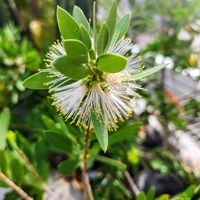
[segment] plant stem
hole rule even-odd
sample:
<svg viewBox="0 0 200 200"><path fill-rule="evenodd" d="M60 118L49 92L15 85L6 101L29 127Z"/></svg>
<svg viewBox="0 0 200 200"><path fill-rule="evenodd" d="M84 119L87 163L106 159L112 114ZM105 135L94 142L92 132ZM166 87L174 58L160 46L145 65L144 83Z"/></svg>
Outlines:
<svg viewBox="0 0 200 200"><path fill-rule="evenodd" d="M128 171L127 170L123 173L125 174L125 178L126 178L128 183L129 183L130 188L133 194L136 196L140 193L140 191L133 179Z"/></svg>
<svg viewBox="0 0 200 200"><path fill-rule="evenodd" d="M27 200L33 200L33 198L32 198L24 191L11 180L5 175L0 171L0 180L2 180L4 182L14 190L15 190L16 193L19 194L20 197L21 195L22 199Z"/></svg>
<svg viewBox="0 0 200 200"><path fill-rule="evenodd" d="M85 136L85 143L83 159L82 177L82 179L84 187L84 196L85 200L94 200L94 199L90 183L89 178L87 172L87 159L89 151L89 143L90 131L88 128Z"/></svg>

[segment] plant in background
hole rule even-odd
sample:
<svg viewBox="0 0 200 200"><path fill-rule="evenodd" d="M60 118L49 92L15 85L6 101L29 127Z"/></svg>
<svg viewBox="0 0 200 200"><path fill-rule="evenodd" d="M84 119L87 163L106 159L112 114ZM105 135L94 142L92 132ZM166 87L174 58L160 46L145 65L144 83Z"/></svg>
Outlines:
<svg viewBox="0 0 200 200"><path fill-rule="evenodd" d="M107 20L103 23L98 31L96 23L96 9L94 3L93 16L93 30L80 8L75 6L73 12L73 16L61 8L57 7L57 19L59 28L62 38L60 42L56 42L51 48L46 58L47 67L24 81L24 86L31 89L47 89L51 95L53 104L65 119L79 126L80 130L85 131L84 140L84 148L82 158L82 167L85 196L86 199L93 199L93 197L87 174L87 166L91 134L94 132L101 148L105 152L108 147L108 131L116 130L118 126L118 122L130 118L135 105L134 100L140 96L136 93L136 89L140 88L136 81L154 73L163 68L164 65L157 66L143 71L143 68L137 55L131 52L134 47L130 39L124 38L127 32L131 17L130 13L126 14L123 18L118 21L116 20L117 10L117 3L114 1L109 12Z"/></svg>
<svg viewBox="0 0 200 200"><path fill-rule="evenodd" d="M21 36L21 31L16 27L12 24L7 24L4 28L0 29L0 48L1 46L0 53L0 108L6 105L10 105L18 103L20 93L25 90L25 89L22 83L25 78L29 76L32 72L37 71L40 65L41 61L39 56L37 52L31 45L29 41L25 38Z"/></svg>
<svg viewBox="0 0 200 200"><path fill-rule="evenodd" d="M13 189L6 195L5 199L18 199L18 195L23 199L31 200L30 194L35 199L42 199L43 194L45 190L49 190L47 188L46 182L49 175L49 162L47 162L48 157L47 154L47 150L45 146L45 141L41 138L36 141L32 142L26 139L21 133L12 131L10 129L11 114L8 108L4 108L2 112L0 112L0 167L0 187L9 187ZM29 195L26 192L22 191L25 187L28 191Z"/></svg>

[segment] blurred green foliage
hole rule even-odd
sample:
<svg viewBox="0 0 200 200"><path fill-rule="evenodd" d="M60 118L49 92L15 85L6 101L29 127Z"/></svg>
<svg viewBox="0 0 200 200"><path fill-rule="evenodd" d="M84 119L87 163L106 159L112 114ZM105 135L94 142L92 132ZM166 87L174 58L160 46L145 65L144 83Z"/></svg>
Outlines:
<svg viewBox="0 0 200 200"><path fill-rule="evenodd" d="M24 37L23 38L22 33L19 28L15 27L12 23L5 25L0 31L0 48L1 46L0 53L0 107L6 106L18 103L18 101L24 99L24 94L22 94L25 89L22 84L23 80L33 72L37 71L41 63L41 58L37 51L33 48L31 43ZM21 96L18 95L21 93Z"/></svg>
<svg viewBox="0 0 200 200"><path fill-rule="evenodd" d="M60 170L63 177L67 176L80 182L80 164L77 160L82 158L84 142L84 132L65 122L50 108L51 100L43 101L42 92L31 92L23 88L22 81L37 70L41 65L44 54L51 44L57 37L57 30L54 18L55 8L55 3L59 3L63 7L70 11L75 1L54 1L48 0L42 1L16 0L15 3L19 13L18 19L14 20L7 1L0 1L1 26L0 31L0 106L1 110L0 123L0 144L5 140L0 151L0 169L11 179L36 199L42 199L49 176L54 171ZM199 178L178 159L175 151L164 144L151 148L144 147L143 143L147 137L146 127L149 126L149 116L154 115L165 129L166 124L173 124L178 129L186 129L188 121L186 116L199 117L200 104L197 99L191 98L181 110L178 102L171 101L166 96L161 75L146 79L144 85L149 91L140 91L147 105L142 113L134 116L128 123L120 124L119 130L109 134L109 151L104 155L94 137L92 137L90 143L91 150L88 157L89 165L89 172L95 199L135 199L139 200L170 199L178 200L183 199L199 199ZM143 57L147 68L155 65L155 57L159 54L171 58L174 64L173 70L180 74L185 70L198 67L197 59L199 55L196 51L197 58L192 56L194 52L191 47L194 37L200 33L192 29L192 24L199 20L199 1L177 0L173 1L141 0L143 1L130 0L132 15L132 28L128 31L133 40L138 41L137 37L144 33L154 39L146 44L140 53ZM154 189L140 193L136 199L123 173L127 170L135 181L141 172L146 169L150 169L158 173L170 177L174 176L183 182L185 190L176 196L165 194L159 197ZM82 1L76 1L87 12L87 16L91 18L91 0L88 4ZM179 34L182 29L186 29L192 37L186 41L178 39ZM99 10L109 8L110 1L98 1ZM19 198L15 193L11 192L4 198L10 200ZM38 12L32 12L32 5L36 2L35 8ZM7 187L4 183L0 182L0 186ZM12 23L5 23L12 20L17 26ZM6 105L11 110L5 109ZM171 131L170 136L175 134ZM70 164L70 168L66 167Z"/></svg>

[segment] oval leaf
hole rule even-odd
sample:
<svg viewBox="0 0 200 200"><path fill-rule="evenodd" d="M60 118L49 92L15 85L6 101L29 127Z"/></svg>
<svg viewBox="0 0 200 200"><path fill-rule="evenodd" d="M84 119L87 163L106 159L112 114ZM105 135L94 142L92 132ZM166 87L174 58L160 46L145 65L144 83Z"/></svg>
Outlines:
<svg viewBox="0 0 200 200"><path fill-rule="evenodd" d="M88 50L92 49L91 48L91 39L86 29L84 29L86 28L81 25L80 28L80 37L83 43L87 46Z"/></svg>
<svg viewBox="0 0 200 200"><path fill-rule="evenodd" d="M142 79L155 73L162 69L167 65L163 64L161 65L160 65L147 69L140 72L133 73L131 77L135 80L137 80Z"/></svg>
<svg viewBox="0 0 200 200"><path fill-rule="evenodd" d="M119 39L125 36L128 30L128 28L130 24L131 18L131 14L129 13L127 14L121 19L117 25L117 26L116 28L119 33Z"/></svg>
<svg viewBox="0 0 200 200"><path fill-rule="evenodd" d="M79 31L79 27L78 25L71 15L66 11L62 8L58 6L57 7L57 20L59 29L61 34L64 39L79 39L80 37Z"/></svg>
<svg viewBox="0 0 200 200"><path fill-rule="evenodd" d="M78 80L83 78L90 74L90 69L84 64L78 64L72 63L70 59L65 55L60 57L59 57L53 64L57 70L68 77L72 78L73 79Z"/></svg>
<svg viewBox="0 0 200 200"><path fill-rule="evenodd" d="M105 50L107 46L109 38L109 32L108 27L106 23L105 23L101 26L97 39L97 51L98 55L101 55Z"/></svg>
<svg viewBox="0 0 200 200"><path fill-rule="evenodd" d="M80 166L80 162L79 159L75 158L77 159L69 159L64 161L59 164L58 168L61 173L66 174L72 173L74 170Z"/></svg>
<svg viewBox="0 0 200 200"><path fill-rule="evenodd" d="M48 76L50 75L49 72L39 72L27 78L23 83L23 84L26 88L33 89L41 90L44 89L48 89L48 86L45 84L54 79L54 78Z"/></svg>
<svg viewBox="0 0 200 200"><path fill-rule="evenodd" d="M91 33L91 30L90 25L82 10L77 6L74 6L73 12L73 16L76 21L81 25L82 24L84 26L88 33Z"/></svg>
<svg viewBox="0 0 200 200"><path fill-rule="evenodd" d="M117 10L117 2L118 1L114 0L112 4L111 8L109 12L107 20L107 24L109 29L109 36L110 34L109 42L109 44L112 39L112 37L114 33L116 24Z"/></svg>
<svg viewBox="0 0 200 200"><path fill-rule="evenodd" d="M10 122L10 110L8 108L4 108L2 112L0 114L0 150L4 150L5 146L6 146L6 137L8 130Z"/></svg>
<svg viewBox="0 0 200 200"><path fill-rule="evenodd" d="M103 55L99 57L98 57L96 65L99 70L111 73L115 73L120 71L124 69L127 63L127 59L124 57L119 55L113 54L105 54Z"/></svg>
<svg viewBox="0 0 200 200"><path fill-rule="evenodd" d="M67 39L69 40L64 40L64 47L67 53L68 58L72 60L75 63L87 63L89 58L89 54L87 48L81 41L74 39Z"/></svg>
<svg viewBox="0 0 200 200"><path fill-rule="evenodd" d="M106 126L103 120L104 119L99 119L99 117L97 117L92 111L91 116L91 117L95 133L100 146L103 151L106 152L106 151L108 147L108 134Z"/></svg>

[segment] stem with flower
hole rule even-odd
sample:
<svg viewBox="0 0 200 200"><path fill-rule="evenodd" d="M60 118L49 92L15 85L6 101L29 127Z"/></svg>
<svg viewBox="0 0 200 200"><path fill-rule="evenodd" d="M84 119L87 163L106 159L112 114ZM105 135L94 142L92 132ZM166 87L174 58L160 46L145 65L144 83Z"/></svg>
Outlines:
<svg viewBox="0 0 200 200"><path fill-rule="evenodd" d="M90 183L89 178L87 172L87 162L89 151L89 145L90 131L88 128L85 135L85 144L83 158L82 176L82 180L84 185L84 195L85 199L91 200L95 200L94 199Z"/></svg>
<svg viewBox="0 0 200 200"><path fill-rule="evenodd" d="M90 25L84 14L80 8L75 5L72 16L61 7L57 7L57 17L58 25L62 38L61 42L56 42L47 54L46 62L48 67L33 75L24 81L24 86L31 89L48 89L53 100L53 104L65 119L86 130L85 139L85 143L83 161L83 180L88 200L93 198L87 174L87 160L89 149L89 141L90 133L95 133L98 142L103 151L106 152L108 145L108 132L117 129L119 121L122 121L130 117L135 106L135 99L139 96L135 90L142 88L135 81L144 78L156 72L164 67L164 65L154 67L150 69L143 70L139 57L132 51L134 47L130 39L125 38L131 18L131 13L126 14L121 20L117 21L117 1L114 1L109 12L108 17L101 25L98 34L96 26L95 6L94 5L93 30Z"/></svg>

